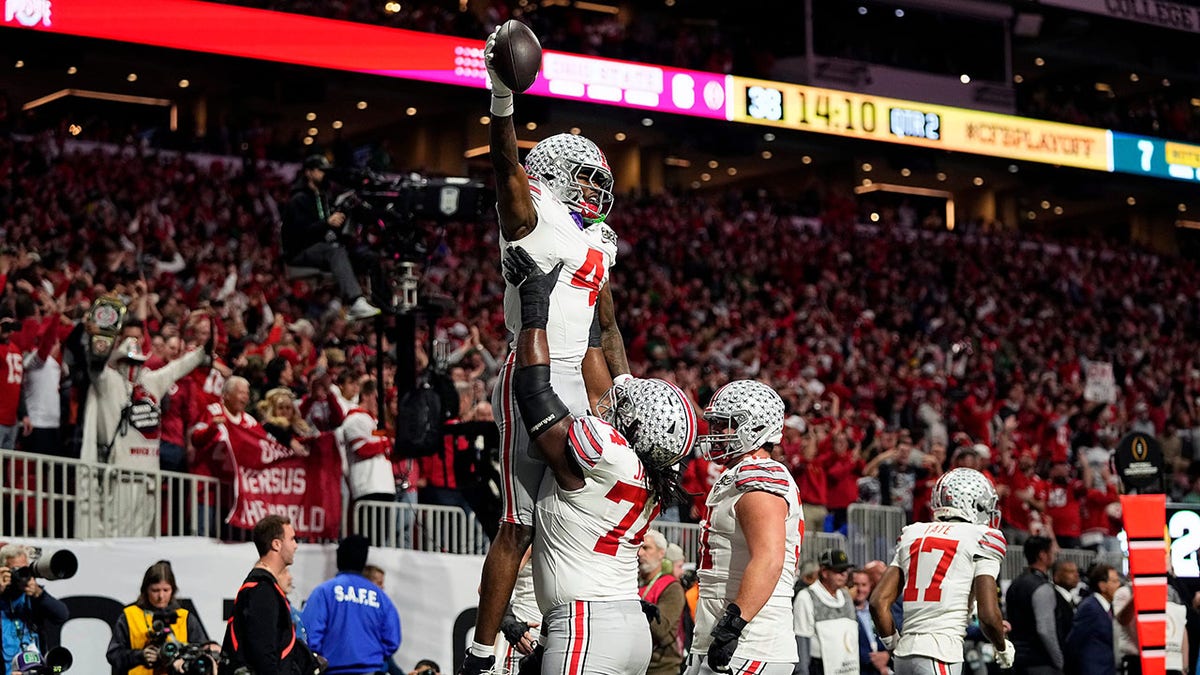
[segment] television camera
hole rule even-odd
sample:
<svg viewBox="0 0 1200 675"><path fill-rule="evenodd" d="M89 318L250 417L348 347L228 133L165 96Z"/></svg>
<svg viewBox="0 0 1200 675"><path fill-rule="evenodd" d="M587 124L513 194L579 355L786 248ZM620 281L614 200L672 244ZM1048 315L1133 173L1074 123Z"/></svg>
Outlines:
<svg viewBox="0 0 1200 675"><path fill-rule="evenodd" d="M172 627L178 619L178 611L156 611L153 616L150 630L147 636L146 645L158 647L159 653L153 669L158 673L182 673L186 675L211 675L216 672L220 666L225 664L225 658L220 652L216 642L190 643L179 640Z"/></svg>
<svg viewBox="0 0 1200 675"><path fill-rule="evenodd" d="M489 196L484 184L461 177L428 178L416 173L400 175L386 175L367 169L335 170L337 181L349 188L334 198L333 211L346 214L347 219L342 231L343 237L360 245L367 245L384 259L399 262L423 262L429 251L429 232L424 225L458 219L475 219L480 215Z"/></svg>

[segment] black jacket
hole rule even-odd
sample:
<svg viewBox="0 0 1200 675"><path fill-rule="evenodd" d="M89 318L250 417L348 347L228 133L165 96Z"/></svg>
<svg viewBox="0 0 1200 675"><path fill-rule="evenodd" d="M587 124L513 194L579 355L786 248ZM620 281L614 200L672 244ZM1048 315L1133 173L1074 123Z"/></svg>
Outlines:
<svg viewBox="0 0 1200 675"><path fill-rule="evenodd" d="M1014 580L1007 591L1005 598L1006 613L1012 629L1008 636L1015 648L1015 661L1019 669L1037 666L1053 666L1050 656L1047 652L1037 632L1036 619L1032 602L1034 591L1041 585L1051 583L1047 576L1040 571L1027 568L1025 572Z"/></svg>
<svg viewBox="0 0 1200 675"><path fill-rule="evenodd" d="M314 675L319 669L315 658L302 641L296 637L288 602L284 593L279 587L273 573L256 567L250 572L235 599L232 615L225 634L222 651L229 661L221 667L221 675L230 674L245 664L256 675Z"/></svg>
<svg viewBox="0 0 1200 675"><path fill-rule="evenodd" d="M281 244L285 258L291 259L314 244L326 241L326 234L333 232L327 222L331 209L328 198L325 194L313 191L306 182L298 182L294 187L282 215Z"/></svg>

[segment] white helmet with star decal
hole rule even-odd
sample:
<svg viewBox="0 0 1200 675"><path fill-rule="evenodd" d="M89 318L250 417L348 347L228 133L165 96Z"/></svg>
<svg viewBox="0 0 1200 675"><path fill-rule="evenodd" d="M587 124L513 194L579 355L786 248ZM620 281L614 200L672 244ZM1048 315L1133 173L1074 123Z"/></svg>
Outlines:
<svg viewBox="0 0 1200 675"><path fill-rule="evenodd" d="M620 384L616 384L605 393L596 405L600 417L617 429L627 440L634 451L645 464L656 469L665 469L673 466L690 453L696 441L698 425L696 413L688 398L677 386L660 379L630 379Z"/></svg>
<svg viewBox="0 0 1200 675"><path fill-rule="evenodd" d="M582 136L563 132L538 142L527 156L525 163L528 173L544 182L551 192L570 210L578 214L586 223L599 223L605 220L612 206L614 180L605 155L593 142ZM591 188L591 195L585 194L585 185Z"/></svg>
<svg viewBox="0 0 1200 675"><path fill-rule="evenodd" d="M729 383L717 390L704 413L704 418L710 425L710 433L700 438L701 450L709 461L722 462L754 451L768 443L780 443L784 422L784 402L776 391L764 383L752 380L737 380Z"/></svg>
<svg viewBox="0 0 1200 675"><path fill-rule="evenodd" d="M931 492L930 505L935 519L941 521L957 520L997 528L1000 516L997 506L998 497L992 484L983 474L976 470L967 468L957 468L941 476L936 482Z"/></svg>

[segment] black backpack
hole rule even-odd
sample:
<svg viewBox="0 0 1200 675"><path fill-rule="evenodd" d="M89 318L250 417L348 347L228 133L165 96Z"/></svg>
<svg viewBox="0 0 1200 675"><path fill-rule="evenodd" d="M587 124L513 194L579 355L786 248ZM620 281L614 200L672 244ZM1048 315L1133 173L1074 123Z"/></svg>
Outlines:
<svg viewBox="0 0 1200 675"><path fill-rule="evenodd" d="M434 371L427 371L418 381L416 388L401 395L398 402L396 425L395 454L399 457L424 457L439 453L443 447L444 422L455 415L459 397L447 375Z"/></svg>

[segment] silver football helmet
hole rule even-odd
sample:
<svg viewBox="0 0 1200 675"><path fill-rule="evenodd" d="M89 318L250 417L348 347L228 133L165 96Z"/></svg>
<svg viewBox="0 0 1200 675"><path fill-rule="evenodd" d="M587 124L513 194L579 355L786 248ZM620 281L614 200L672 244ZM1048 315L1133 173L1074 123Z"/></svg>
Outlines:
<svg viewBox="0 0 1200 675"><path fill-rule="evenodd" d="M941 476L933 486L930 503L935 519L941 521L958 520L993 527L998 527L1000 514L997 508L998 497L992 484L983 474L976 470L967 468L957 468Z"/></svg>
<svg viewBox="0 0 1200 675"><path fill-rule="evenodd" d="M536 144L526 157L526 168L529 174L539 178L566 207L579 215L586 223L597 223L605 221L613 202L613 176L603 152L591 141L580 135L565 133L549 137ZM581 180L590 185L592 192L590 197L586 196Z"/></svg>
<svg viewBox="0 0 1200 675"><path fill-rule="evenodd" d="M777 443L781 440L784 421L784 401L774 389L763 383L751 380L738 380L724 385L713 396L704 413L704 419L710 423L710 433L700 437L700 447L708 461L721 462L755 451L767 443Z"/></svg>
<svg viewBox="0 0 1200 675"><path fill-rule="evenodd" d="M647 465L657 469L663 469L674 465L691 452L697 438L698 424L696 413L686 395L675 385L660 379L631 379L609 389L597 403L597 411L601 418L613 426L623 435L640 459Z"/></svg>

